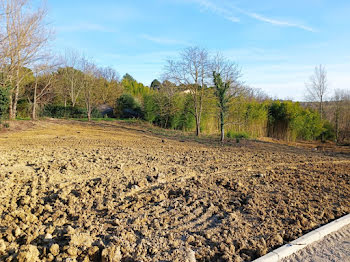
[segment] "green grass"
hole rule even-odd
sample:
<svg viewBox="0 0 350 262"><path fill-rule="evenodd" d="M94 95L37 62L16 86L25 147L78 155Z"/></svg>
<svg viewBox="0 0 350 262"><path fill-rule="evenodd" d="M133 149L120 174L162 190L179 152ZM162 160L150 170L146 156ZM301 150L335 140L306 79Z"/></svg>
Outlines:
<svg viewBox="0 0 350 262"><path fill-rule="evenodd" d="M16 117L16 120L25 121L31 120L31 118L29 117Z"/></svg>
<svg viewBox="0 0 350 262"><path fill-rule="evenodd" d="M228 131L226 135L227 138L242 139L249 139L249 134L245 132L238 132Z"/></svg>

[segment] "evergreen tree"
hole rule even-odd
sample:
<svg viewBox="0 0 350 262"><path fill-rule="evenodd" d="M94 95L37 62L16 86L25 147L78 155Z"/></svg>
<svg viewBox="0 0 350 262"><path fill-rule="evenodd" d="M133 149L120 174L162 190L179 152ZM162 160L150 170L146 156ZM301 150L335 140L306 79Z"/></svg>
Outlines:
<svg viewBox="0 0 350 262"><path fill-rule="evenodd" d="M155 78L152 82L150 87L154 90L159 90L161 87L161 83L156 79Z"/></svg>
<svg viewBox="0 0 350 262"><path fill-rule="evenodd" d="M224 142L225 132L224 134L225 116L226 111L227 113L228 107L228 101L229 103L231 97L228 93L229 88L230 90L231 83L232 82L228 81L224 83L222 80L220 73L216 73L214 70L213 75L214 82L215 88L215 94L218 100L218 104L220 111L220 124L221 138L221 142Z"/></svg>

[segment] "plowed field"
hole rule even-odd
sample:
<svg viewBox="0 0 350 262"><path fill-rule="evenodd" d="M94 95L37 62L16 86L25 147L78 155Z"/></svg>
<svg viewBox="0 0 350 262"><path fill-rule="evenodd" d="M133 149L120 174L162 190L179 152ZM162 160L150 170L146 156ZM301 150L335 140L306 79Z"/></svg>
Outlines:
<svg viewBox="0 0 350 262"><path fill-rule="evenodd" d="M157 135L137 125L118 122L92 124L58 120L36 122L32 127L16 132L0 133L0 260L9 261L225 261L250 261L281 245L299 237L306 232L350 212L350 156L346 154L331 154L266 142L250 141L222 146L218 143L204 143Z"/></svg>

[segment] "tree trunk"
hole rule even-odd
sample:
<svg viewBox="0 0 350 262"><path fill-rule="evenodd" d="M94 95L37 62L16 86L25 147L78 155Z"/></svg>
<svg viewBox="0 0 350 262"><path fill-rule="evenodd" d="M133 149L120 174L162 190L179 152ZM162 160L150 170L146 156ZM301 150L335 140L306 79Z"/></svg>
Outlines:
<svg viewBox="0 0 350 262"><path fill-rule="evenodd" d="M196 124L196 136L199 136L200 134L200 112L198 106L198 102L195 96L193 96L194 107L195 111L194 113Z"/></svg>
<svg viewBox="0 0 350 262"><path fill-rule="evenodd" d="M91 119L91 112L92 111L88 110L88 120L90 123Z"/></svg>
<svg viewBox="0 0 350 262"><path fill-rule="evenodd" d="M200 134L200 120L198 116L196 116L196 136L199 136Z"/></svg>
<svg viewBox="0 0 350 262"><path fill-rule="evenodd" d="M15 90L15 91L12 107L12 120L15 120L17 113L17 107L19 92L19 87L17 83Z"/></svg>
<svg viewBox="0 0 350 262"><path fill-rule="evenodd" d="M36 105L34 102L32 112L32 120L36 120Z"/></svg>
<svg viewBox="0 0 350 262"><path fill-rule="evenodd" d="M32 120L36 120L36 112L37 96L37 84L35 84L34 91L33 103L32 114Z"/></svg>
<svg viewBox="0 0 350 262"><path fill-rule="evenodd" d="M86 102L86 106L88 119L89 123L91 120L91 110L92 112L91 107L91 103L89 98Z"/></svg>
<svg viewBox="0 0 350 262"><path fill-rule="evenodd" d="M9 119L12 120L13 118L13 113L12 109L13 99L12 94L13 96L12 92L13 94L12 90L10 90L9 101Z"/></svg>
<svg viewBox="0 0 350 262"><path fill-rule="evenodd" d="M224 131L224 113L221 109L220 116L220 121L221 137L221 142L224 142L224 136L225 138Z"/></svg>
<svg viewBox="0 0 350 262"><path fill-rule="evenodd" d="M336 109L335 120L336 136L336 142L339 143L339 117L340 113L339 112L339 108Z"/></svg>

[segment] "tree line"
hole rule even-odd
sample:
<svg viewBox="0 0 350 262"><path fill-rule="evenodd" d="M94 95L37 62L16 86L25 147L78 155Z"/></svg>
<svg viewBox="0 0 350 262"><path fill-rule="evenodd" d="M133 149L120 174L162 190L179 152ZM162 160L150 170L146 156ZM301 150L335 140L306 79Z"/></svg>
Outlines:
<svg viewBox="0 0 350 262"><path fill-rule="evenodd" d="M50 28L45 24L46 8L33 8L28 0L1 0L0 12L0 118L16 119L16 117L30 117L34 120L41 116L54 117L87 117L89 121L94 117L102 117L104 107L109 109L108 116L122 118L139 118L164 128L192 131L198 136L202 133L219 133L222 142L227 137L252 137L267 136L288 140L303 139L307 140L318 139L328 139L347 140L350 129L349 90L336 90L332 98L325 98L329 90L326 71L323 66L316 67L314 72L306 86L309 103L301 103L273 100L261 91L245 85L239 65L219 53L213 54L201 47L189 47L182 50L177 58L166 61L161 80L154 79L149 88L135 80L130 74L126 74L121 78L114 68L99 66L90 58L73 50L65 50L63 55L53 57L48 47L52 34Z"/></svg>

